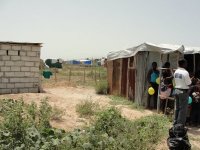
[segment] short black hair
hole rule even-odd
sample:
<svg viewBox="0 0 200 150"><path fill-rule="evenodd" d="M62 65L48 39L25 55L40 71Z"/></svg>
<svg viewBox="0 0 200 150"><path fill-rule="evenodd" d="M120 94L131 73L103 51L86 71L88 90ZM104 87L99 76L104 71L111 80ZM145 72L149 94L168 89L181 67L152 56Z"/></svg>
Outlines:
<svg viewBox="0 0 200 150"><path fill-rule="evenodd" d="M157 66L157 62L152 62L152 67L153 65Z"/></svg>
<svg viewBox="0 0 200 150"><path fill-rule="evenodd" d="M186 59L182 59L178 61L179 67L182 67L187 64L187 60Z"/></svg>
<svg viewBox="0 0 200 150"><path fill-rule="evenodd" d="M170 66L170 62L164 62L166 63L162 66L165 68L169 68Z"/></svg>

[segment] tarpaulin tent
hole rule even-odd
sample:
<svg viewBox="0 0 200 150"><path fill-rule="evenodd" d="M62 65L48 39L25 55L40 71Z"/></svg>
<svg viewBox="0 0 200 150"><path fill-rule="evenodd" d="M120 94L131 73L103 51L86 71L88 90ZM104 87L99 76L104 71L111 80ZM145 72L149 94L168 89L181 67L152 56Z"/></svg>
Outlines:
<svg viewBox="0 0 200 150"><path fill-rule="evenodd" d="M178 60L183 57L184 46L173 45L165 44L157 45L149 43L144 43L142 44L128 49L115 52L110 52L107 57L108 63L107 61L108 75L109 93L127 97L128 98L134 100L137 104L142 105L146 105L147 99L147 80L146 78L148 71L151 67L151 63L155 61L161 67L164 62L169 61L172 68L177 68Z"/></svg>

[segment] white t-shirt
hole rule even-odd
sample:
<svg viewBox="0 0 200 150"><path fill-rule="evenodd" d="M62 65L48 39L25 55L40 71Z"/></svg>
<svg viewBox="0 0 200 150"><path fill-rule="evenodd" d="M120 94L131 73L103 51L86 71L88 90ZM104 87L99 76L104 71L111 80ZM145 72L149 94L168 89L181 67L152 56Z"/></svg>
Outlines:
<svg viewBox="0 0 200 150"><path fill-rule="evenodd" d="M191 79L190 79L188 71L183 68L179 68L175 71L174 75L175 83L175 88L182 89L189 89L189 85L191 84Z"/></svg>

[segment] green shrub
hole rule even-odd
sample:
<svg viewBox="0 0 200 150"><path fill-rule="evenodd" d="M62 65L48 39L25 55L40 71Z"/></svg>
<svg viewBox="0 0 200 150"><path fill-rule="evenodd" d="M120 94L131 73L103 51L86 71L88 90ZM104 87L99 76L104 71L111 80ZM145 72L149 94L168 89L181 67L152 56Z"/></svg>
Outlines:
<svg viewBox="0 0 200 150"><path fill-rule="evenodd" d="M94 115L97 110L99 109L99 105L97 103L93 102L90 100L87 100L83 101L80 103L76 105L76 112L78 112L81 118L82 117L88 117Z"/></svg>
<svg viewBox="0 0 200 150"><path fill-rule="evenodd" d="M108 83L105 81L99 81L96 86L95 89L97 94L105 94L106 96L108 89Z"/></svg>

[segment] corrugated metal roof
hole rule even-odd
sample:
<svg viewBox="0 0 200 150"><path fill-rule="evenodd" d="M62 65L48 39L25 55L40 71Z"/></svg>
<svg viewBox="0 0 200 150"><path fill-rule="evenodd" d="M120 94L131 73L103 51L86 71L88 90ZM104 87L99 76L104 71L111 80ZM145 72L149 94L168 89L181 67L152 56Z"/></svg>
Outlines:
<svg viewBox="0 0 200 150"><path fill-rule="evenodd" d="M17 45L31 45L40 46L44 43L39 43L25 42L20 42L6 41L0 41L0 44L4 44Z"/></svg>

